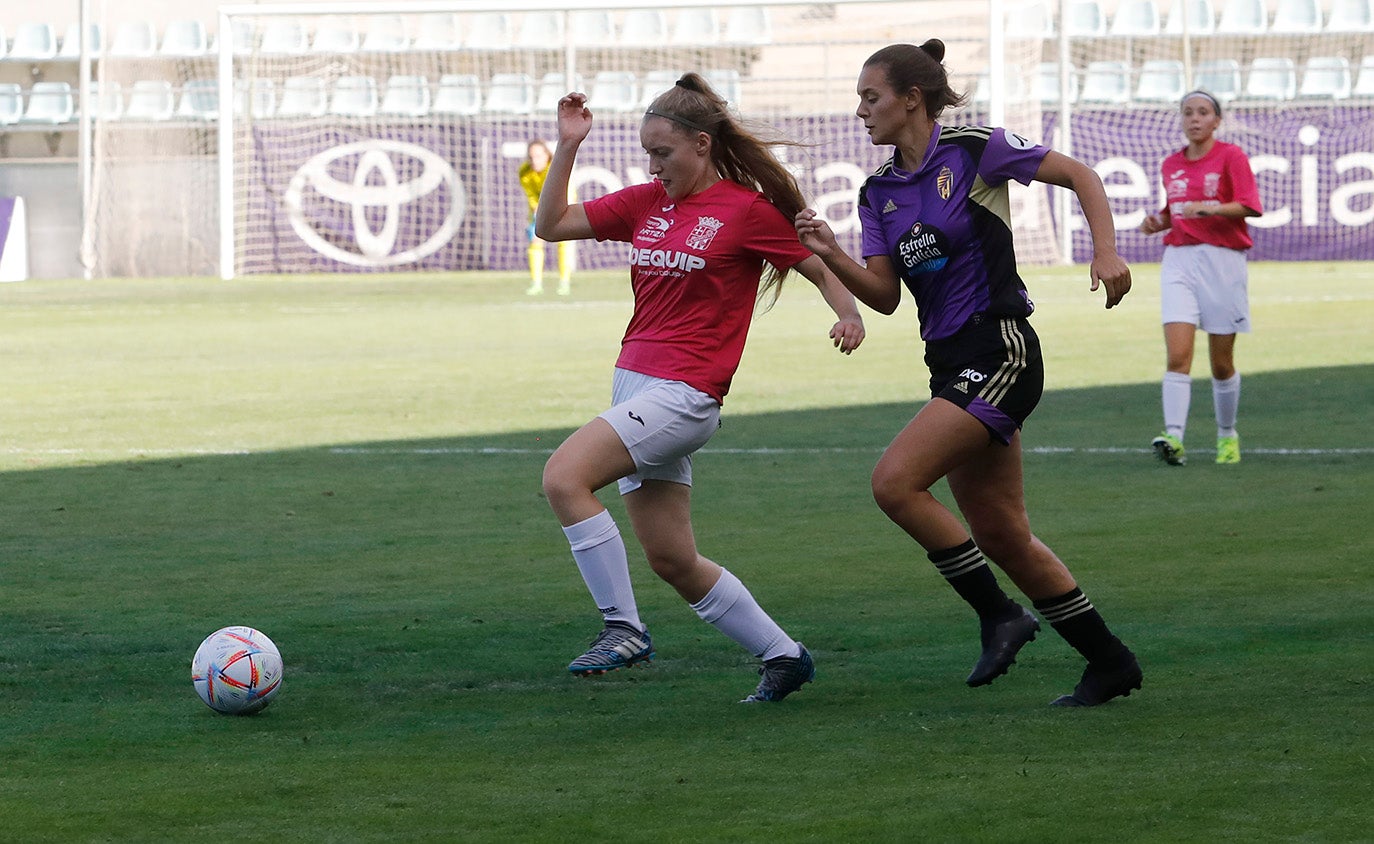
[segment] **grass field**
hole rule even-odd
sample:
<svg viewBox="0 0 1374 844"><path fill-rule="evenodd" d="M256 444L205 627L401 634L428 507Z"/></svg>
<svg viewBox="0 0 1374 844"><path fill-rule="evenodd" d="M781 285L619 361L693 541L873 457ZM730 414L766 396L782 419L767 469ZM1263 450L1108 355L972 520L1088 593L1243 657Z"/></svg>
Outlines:
<svg viewBox="0 0 1374 844"><path fill-rule="evenodd" d="M284 841L1369 841L1374 662L1374 419L1374 264L1253 264L1253 335L1241 338L1243 464L1218 468L1205 459L1213 432L1205 360L1197 361L1188 468L1158 466L1146 446L1159 427L1157 266L1136 267L1137 287L1121 308L1106 313L1081 268L1028 271L1050 387L1024 435L1031 521L1145 665L1144 690L1096 710L1063 711L1045 705L1076 682L1080 661L1052 632L1027 648L1010 675L976 691L961 682L977 653L975 622L920 554L871 504L868 470L926 393L913 309L868 318L869 341L850 358L828 348L828 310L803 281L757 322L718 435L696 461L695 520L702 551L736 571L770 612L817 655L818 681L778 706L737 706L756 681L753 660L694 616L631 550L641 608L660 655L653 667L579 682L563 670L600 625L538 486L543 459L566 433L602 409L629 302L620 274L583 274L570 298L526 299L521 276L58 282L0 286L0 841L180 841L269 837ZM225 624L257 625L276 640L287 662L283 694L259 717L218 717L196 699L188 660L204 635Z"/></svg>

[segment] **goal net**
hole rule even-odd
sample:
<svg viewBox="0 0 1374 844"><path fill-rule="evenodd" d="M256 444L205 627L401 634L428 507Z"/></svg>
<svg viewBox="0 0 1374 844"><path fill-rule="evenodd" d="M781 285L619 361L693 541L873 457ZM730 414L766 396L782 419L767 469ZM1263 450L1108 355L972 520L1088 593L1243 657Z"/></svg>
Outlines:
<svg viewBox="0 0 1374 844"><path fill-rule="evenodd" d="M1129 261L1158 260L1160 246L1134 231L1142 215L1160 204L1159 161L1182 144L1176 105L1185 89L1209 87L1227 108L1221 136L1245 147L1259 176L1267 214L1252 223L1258 258L1370 258L1374 249L1374 28L1367 0L963 0L892 0L703 4L696 0L606 0L569 11L553 0L454 0L390 4L274 3L222 7L212 20L151 24L142 49L106 50L95 71L100 104L84 254L96 275L148 275L503 270L523 268L528 207L515 175L530 140L554 136L554 103L571 88L588 92L597 121L573 176L580 200L648 179L636 132L646 103L688 69L703 73L743 116L805 146L781 148L808 196L850 248L857 247L856 189L891 150L872 146L854 114L854 80L863 60L884 44L942 38L953 85L971 94L968 107L944 116L945 124L998 124L1090 163L1107 184L1122 253ZM1091 248L1076 204L1064 189L1011 186L1018 258L1025 264L1087 259ZM585 243L577 256L584 269L623 265L624 245ZM97 22L120 40L122 0L104 0Z"/></svg>
<svg viewBox="0 0 1374 844"><path fill-rule="evenodd" d="M701 72L744 118L803 146L779 147L809 197L850 247L857 246L856 194L861 182L891 151L871 146L855 114L854 80L864 59L884 44L910 40L914 31L943 38L954 87L971 91L988 61L987 5L950 0L701 5L667 1L647 8L613 0L600 7L533 0L502 6L458 0L446 3L228 5L209 29L219 49L170 61L162 55L101 63L101 83L169 93L171 113L157 120L124 118L101 125L90 241L99 274L159 274L183 270L222 274L518 269L524 266L528 207L516 177L530 140L555 136L555 101L570 89L586 90L597 122L573 173L576 196L584 200L648 178L637 132L647 102L686 71ZM1054 260L1054 233L1047 213L1023 213L1017 248L1030 260ZM577 254L583 268L623 266L623 244L585 243ZM1021 100L1008 105L1006 125L1039 138L1039 105ZM987 103L975 103L945 122L986 121Z"/></svg>

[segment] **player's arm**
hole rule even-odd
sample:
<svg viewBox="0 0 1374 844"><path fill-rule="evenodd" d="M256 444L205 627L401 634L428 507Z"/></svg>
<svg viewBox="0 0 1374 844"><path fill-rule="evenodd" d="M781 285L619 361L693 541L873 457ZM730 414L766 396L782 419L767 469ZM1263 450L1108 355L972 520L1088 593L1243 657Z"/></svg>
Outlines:
<svg viewBox="0 0 1374 844"><path fill-rule="evenodd" d="M871 256L864 266L855 261L839 247L830 226L811 209L805 209L793 220L800 240L838 279L857 299L876 311L889 315L896 311L901 299L901 286L890 262L885 256Z"/></svg>
<svg viewBox="0 0 1374 844"><path fill-rule="evenodd" d="M1219 217L1233 219L1238 219L1261 216L1260 212L1236 201L1224 203L1211 203L1201 201L1186 203L1183 207L1183 217L1188 218Z"/></svg>
<svg viewBox="0 0 1374 844"><path fill-rule="evenodd" d="M1117 253L1115 239L1115 229L1106 193L1100 178L1092 168L1077 160L1052 150L1042 160L1034 180L1074 190L1092 237L1093 255L1090 267L1091 290L1096 291L1100 285L1106 287L1106 307L1111 308L1118 304L1131 288L1130 269Z"/></svg>
<svg viewBox="0 0 1374 844"><path fill-rule="evenodd" d="M811 255L795 265L795 269L814 284L837 317L837 321L829 332L834 344L841 352L848 354L858 347L866 336L865 328L854 297L818 256Z"/></svg>
<svg viewBox="0 0 1374 844"><path fill-rule="evenodd" d="M585 94L571 93L558 101L558 129L559 141L554 151L535 214L535 233L541 239L549 242L591 238L595 236L581 203L569 203L568 198L571 173L578 149L590 130L592 122L592 114L586 106Z"/></svg>
<svg viewBox="0 0 1374 844"><path fill-rule="evenodd" d="M1164 208L1155 213L1146 215L1139 227L1140 232L1149 235L1164 231L1172 227L1171 211L1166 205Z"/></svg>

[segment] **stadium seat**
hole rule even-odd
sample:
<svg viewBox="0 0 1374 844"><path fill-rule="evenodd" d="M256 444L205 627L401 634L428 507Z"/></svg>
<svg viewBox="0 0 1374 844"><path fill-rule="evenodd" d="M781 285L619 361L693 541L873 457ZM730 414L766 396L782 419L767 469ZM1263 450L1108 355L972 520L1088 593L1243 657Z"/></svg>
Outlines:
<svg viewBox="0 0 1374 844"><path fill-rule="evenodd" d="M1322 30L1322 12L1317 0L1278 0L1270 31L1276 33L1314 33Z"/></svg>
<svg viewBox="0 0 1374 844"><path fill-rule="evenodd" d="M174 98L171 83L164 80L140 80L133 83L122 117L127 120L164 121L171 119L174 114Z"/></svg>
<svg viewBox="0 0 1374 844"><path fill-rule="evenodd" d="M462 48L462 31L458 15L454 13L428 13L421 17L412 49L419 51L434 51L439 52L456 51Z"/></svg>
<svg viewBox="0 0 1374 844"><path fill-rule="evenodd" d="M23 116L24 106L21 86L16 83L0 83L0 126L8 126L18 123Z"/></svg>
<svg viewBox="0 0 1374 844"><path fill-rule="evenodd" d="M431 97L428 79L422 75L391 75L387 81L386 89L378 112L383 115L405 117L423 117L429 113Z"/></svg>
<svg viewBox="0 0 1374 844"><path fill-rule="evenodd" d="M1059 8L1056 1L1052 9L1048 0L1027 0L1027 2L1013 4L1007 16L1006 32L1015 34L1019 37L1031 37L1052 38L1055 33L1055 18L1054 9Z"/></svg>
<svg viewBox="0 0 1374 844"><path fill-rule="evenodd" d="M164 56L173 57L192 57L204 55L208 50L208 41L205 26L200 20L175 20L167 23L164 31L159 53Z"/></svg>
<svg viewBox="0 0 1374 844"><path fill-rule="evenodd" d="M1137 84L1135 98L1140 101L1177 104L1185 92L1185 76L1183 62L1175 60L1149 60L1142 65Z"/></svg>
<svg viewBox="0 0 1374 844"><path fill-rule="evenodd" d="M131 20L120 24L116 30L108 54L117 57L151 57L156 53L157 41L155 29L151 21L145 20Z"/></svg>
<svg viewBox="0 0 1374 844"><path fill-rule="evenodd" d="M1286 57L1261 57L1253 60L1245 85L1245 97L1252 99L1271 100L1290 100L1296 95L1297 85L1297 76L1294 60Z"/></svg>
<svg viewBox="0 0 1374 844"><path fill-rule="evenodd" d="M515 40L515 45L523 49L547 50L560 49L564 46L564 13L559 11L531 11L523 14Z"/></svg>
<svg viewBox="0 0 1374 844"><path fill-rule="evenodd" d="M1008 101L1016 101L1024 99L1026 94L1026 80L1023 75L1020 66L1016 64L1007 64L1004 68L1004 95ZM990 75L986 72L978 75L973 85L972 101L979 103L989 103L991 99Z"/></svg>
<svg viewBox="0 0 1374 844"><path fill-rule="evenodd" d="M583 10L570 12L568 25L572 42L578 45L604 45L613 43L615 35L614 25L610 11L592 11Z"/></svg>
<svg viewBox="0 0 1374 844"><path fill-rule="evenodd" d="M1241 93L1241 77L1239 63L1232 59L1222 59L1202 62L1196 67L1194 77L1194 87L1210 93L1220 102L1228 102L1236 98Z"/></svg>
<svg viewBox="0 0 1374 844"><path fill-rule="evenodd" d="M771 17L767 8L755 6L732 6L727 14L721 39L726 43L733 44L757 45L772 43Z"/></svg>
<svg viewBox="0 0 1374 844"><path fill-rule="evenodd" d="M683 75L680 71L659 69L646 72L641 79L641 98L640 105L641 109L647 109L655 98L662 93L672 88L677 80Z"/></svg>
<svg viewBox="0 0 1374 844"><path fill-rule="evenodd" d="M432 114L441 114L459 116L472 116L480 113L482 104L481 87L477 76L470 74L445 74L440 78L430 110Z"/></svg>
<svg viewBox="0 0 1374 844"><path fill-rule="evenodd" d="M57 59L75 61L80 58L81 44L81 32L79 24L71 24L65 31ZM87 29L88 38L91 46L90 53L93 57L98 57L102 50L101 29L98 24L88 24Z"/></svg>
<svg viewBox="0 0 1374 844"><path fill-rule="evenodd" d="M675 46L709 46L719 42L720 34L719 22L715 9L711 7L681 8L677 13L670 41Z"/></svg>
<svg viewBox="0 0 1374 844"><path fill-rule="evenodd" d="M1088 64L1079 100L1081 103L1102 104L1123 104L1129 101L1131 92L1130 76L1131 70L1129 63L1122 61L1095 61Z"/></svg>
<svg viewBox="0 0 1374 844"><path fill-rule="evenodd" d="M276 111L276 86L272 80L259 78L250 82L241 79L236 82L234 110L236 115L249 115L255 119L267 119L273 117Z"/></svg>
<svg viewBox="0 0 1374 844"><path fill-rule="evenodd" d="M1319 98L1344 99L1351 96L1352 86L1349 60L1343 56L1321 56L1309 58L1305 63L1298 95L1305 98Z"/></svg>
<svg viewBox="0 0 1374 844"><path fill-rule="evenodd" d="M404 21L399 15L373 15L368 17L368 27L360 48L363 52L376 53L397 53L407 51L410 46L410 40L406 33Z"/></svg>
<svg viewBox="0 0 1374 844"><path fill-rule="evenodd" d="M310 44L310 51L314 53L343 54L354 53L359 50L361 42L358 32L341 20L333 18L324 18L318 24Z"/></svg>
<svg viewBox="0 0 1374 844"><path fill-rule="evenodd" d="M299 21L275 19L269 22L263 28L259 52L266 55L303 55L309 48L309 36L304 26Z"/></svg>
<svg viewBox="0 0 1374 844"><path fill-rule="evenodd" d="M29 61L34 62L51 60L57 56L58 48L56 32L50 23L21 23L16 27L13 39L5 56L8 61Z"/></svg>
<svg viewBox="0 0 1374 844"><path fill-rule="evenodd" d="M732 106L738 110L742 94L741 78L739 71L733 68L719 68L717 69L707 69L703 75L712 88Z"/></svg>
<svg viewBox="0 0 1374 844"><path fill-rule="evenodd" d="M1325 27L1326 32L1374 32L1374 0L1332 0L1330 14Z"/></svg>
<svg viewBox="0 0 1374 844"><path fill-rule="evenodd" d="M240 18L233 18L231 22L231 30L233 34L233 54L240 56L252 54L257 47L256 40L257 32L253 22ZM207 49L207 53L217 53L218 47L218 37L211 37Z"/></svg>
<svg viewBox="0 0 1374 844"><path fill-rule="evenodd" d="M353 117L369 117L376 114L378 107L378 93L376 80L372 76L360 75L345 75L336 80L333 86L328 112L334 115Z"/></svg>
<svg viewBox="0 0 1374 844"><path fill-rule="evenodd" d="M630 112L636 109L639 103L638 82L635 73L627 71L600 71L594 76L588 95L588 105L594 111Z"/></svg>
<svg viewBox="0 0 1374 844"><path fill-rule="evenodd" d="M1359 65L1358 76L1351 92L1353 97L1374 98L1374 54L1366 54Z"/></svg>
<svg viewBox="0 0 1374 844"><path fill-rule="evenodd" d="M1208 34L1215 31L1216 22L1211 0L1173 0L1166 20L1162 29L1162 34L1177 35L1182 33L1185 13L1186 11L1189 35Z"/></svg>
<svg viewBox="0 0 1374 844"><path fill-rule="evenodd" d="M321 117L328 111L328 100L324 78L309 76L293 76L285 79L282 86L282 94L275 113L276 117Z"/></svg>
<svg viewBox="0 0 1374 844"><path fill-rule="evenodd" d="M476 50L502 50L511 48L512 39L510 18L504 13L489 12L475 14L471 20L466 39L466 47Z"/></svg>
<svg viewBox="0 0 1374 844"><path fill-rule="evenodd" d="M526 73L497 73L492 76L484 106L484 111L501 114L527 114L532 111L534 103L534 85Z"/></svg>
<svg viewBox="0 0 1374 844"><path fill-rule="evenodd" d="M619 44L636 47L657 46L665 43L667 36L667 26L663 11L655 9L633 9L627 11L623 20L619 40Z"/></svg>
<svg viewBox="0 0 1374 844"><path fill-rule="evenodd" d="M56 125L67 123L72 120L75 112L73 92L70 84L66 82L35 82L31 89L29 99L21 121L27 124Z"/></svg>
<svg viewBox="0 0 1374 844"><path fill-rule="evenodd" d="M218 81L214 79L196 79L185 82L176 111L176 117L189 120L210 121L218 119L219 111Z"/></svg>
<svg viewBox="0 0 1374 844"><path fill-rule="evenodd" d="M0 60L3 60L7 51L8 43L3 26L0 26Z"/></svg>
<svg viewBox="0 0 1374 844"><path fill-rule="evenodd" d="M1032 89L1032 99L1043 103L1056 104L1061 101L1060 66L1058 62L1042 62L1038 66ZM1079 81L1076 69L1069 67L1068 82L1069 87L1067 99L1069 103L1077 102L1079 92Z"/></svg>
<svg viewBox="0 0 1374 844"><path fill-rule="evenodd" d="M1071 37L1095 37L1107 34L1107 18L1097 0L1070 0L1067 8L1064 26L1067 35Z"/></svg>
<svg viewBox="0 0 1374 844"><path fill-rule="evenodd" d="M105 120L118 120L124 115L124 99L121 85L117 82L109 80L102 82L93 80L90 84L87 97L97 105L90 117Z"/></svg>
<svg viewBox="0 0 1374 844"><path fill-rule="evenodd" d="M1155 0L1123 0L1117 7L1110 26L1110 34L1118 36L1152 36L1160 33L1160 15Z"/></svg>
<svg viewBox="0 0 1374 844"><path fill-rule="evenodd" d="M544 74L539 84L534 106L534 111L541 113L556 113L558 101L570 91L581 90L584 82L579 75L571 85L566 81L565 73L555 71Z"/></svg>
<svg viewBox="0 0 1374 844"><path fill-rule="evenodd" d="M1268 29L1268 15L1264 0L1227 0L1219 18L1216 32L1222 34L1262 34Z"/></svg>

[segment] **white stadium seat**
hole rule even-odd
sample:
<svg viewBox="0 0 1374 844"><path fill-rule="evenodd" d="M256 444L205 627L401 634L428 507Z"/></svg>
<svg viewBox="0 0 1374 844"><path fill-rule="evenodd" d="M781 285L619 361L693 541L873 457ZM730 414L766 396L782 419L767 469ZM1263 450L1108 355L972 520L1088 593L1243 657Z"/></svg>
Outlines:
<svg viewBox="0 0 1374 844"><path fill-rule="evenodd" d="M0 126L6 126L18 123L22 119L24 107L21 86L16 83L0 83Z"/></svg>
<svg viewBox="0 0 1374 844"><path fill-rule="evenodd" d="M368 28L360 47L363 52L376 53L397 53L407 51L410 46L410 40L406 32L404 21L400 16L390 15L375 15L369 17Z"/></svg>
<svg viewBox="0 0 1374 844"><path fill-rule="evenodd" d="M708 46L718 43L720 36L720 27L715 9L708 7L699 7L695 8L685 8L678 11L671 38L671 43L678 46Z"/></svg>
<svg viewBox="0 0 1374 844"><path fill-rule="evenodd" d="M422 75L391 75L387 81L386 90L379 108L379 113L384 115L406 117L423 117L429 113L431 96L428 78Z"/></svg>
<svg viewBox="0 0 1374 844"><path fill-rule="evenodd" d="M164 80L140 80L133 83L127 104L123 113L123 119L130 120L165 121L173 117L175 104L171 83Z"/></svg>
<svg viewBox="0 0 1374 844"><path fill-rule="evenodd" d="M343 54L358 52L361 41L358 32L338 19L327 18L320 21L310 44L310 51L314 53Z"/></svg>
<svg viewBox="0 0 1374 844"><path fill-rule="evenodd" d="M145 20L134 20L121 23L116 30L108 54L115 57L151 57L156 53L157 41L155 29L151 21Z"/></svg>
<svg viewBox="0 0 1374 844"><path fill-rule="evenodd" d="M1163 102L1177 104L1186 91L1184 67L1181 61L1173 60L1148 60L1142 65L1136 88L1135 99L1146 102Z"/></svg>
<svg viewBox="0 0 1374 844"><path fill-rule="evenodd" d="M55 58L58 52L58 45L55 31L50 23L21 23L16 28L6 58L11 61L46 61Z"/></svg>
<svg viewBox="0 0 1374 844"><path fill-rule="evenodd" d="M31 124L56 125L70 122L75 114L73 92L70 84L66 82L35 82L31 89L28 103L21 122Z"/></svg>
<svg viewBox="0 0 1374 844"><path fill-rule="evenodd" d="M309 76L293 76L285 79L282 86L282 94L275 113L276 117L317 117L325 115L328 108L328 100L324 78Z"/></svg>
<svg viewBox="0 0 1374 844"><path fill-rule="evenodd" d="M1099 37L1107 34L1107 18L1101 6L1096 0L1070 0L1064 23L1065 33L1072 37Z"/></svg>
<svg viewBox="0 0 1374 844"><path fill-rule="evenodd" d="M345 75L335 81L328 110L330 114L349 117L369 117L376 114L379 102L376 80L372 76L360 75Z"/></svg>
<svg viewBox="0 0 1374 844"><path fill-rule="evenodd" d="M564 13L555 11L546 12L527 12L523 15L515 41L515 45L521 48L538 50L561 49L564 44Z"/></svg>
<svg viewBox="0 0 1374 844"><path fill-rule="evenodd" d="M208 50L208 39L204 24L198 20L175 20L168 23L165 27L160 49L160 55L172 57L192 57L204 55Z"/></svg>
<svg viewBox="0 0 1374 844"><path fill-rule="evenodd" d="M259 52L268 55L302 55L309 50L309 34L300 22L292 20L272 20L263 26Z"/></svg>
<svg viewBox="0 0 1374 844"><path fill-rule="evenodd" d="M1301 84L1298 91L1299 97L1316 98L1344 99L1351 96L1352 85L1349 61L1343 56L1320 56L1308 58L1304 66Z"/></svg>
<svg viewBox="0 0 1374 844"><path fill-rule="evenodd" d="M1222 34L1261 34L1267 31L1268 25L1267 11L1264 0L1227 0L1219 19L1216 31Z"/></svg>
<svg viewBox="0 0 1374 844"><path fill-rule="evenodd" d="M219 111L218 82L213 79L195 79L187 82L183 87L176 113L177 117L190 120L212 121L218 119Z"/></svg>
<svg viewBox="0 0 1374 844"><path fill-rule="evenodd" d="M1211 0L1173 0L1168 18L1163 30L1164 34L1182 34L1184 27L1185 12L1189 35L1209 34L1215 31L1216 21Z"/></svg>
<svg viewBox="0 0 1374 844"><path fill-rule="evenodd" d="M1246 98L1268 100L1290 100L1297 94L1297 77L1295 63L1290 57L1259 57L1252 61L1244 92Z"/></svg>
<svg viewBox="0 0 1374 844"><path fill-rule="evenodd" d="M656 46L664 44L667 39L667 24L663 11L655 9L633 9L627 11L623 20L619 40L620 45L637 47Z"/></svg>
<svg viewBox="0 0 1374 844"><path fill-rule="evenodd" d="M1121 61L1095 61L1088 64L1080 96L1080 102L1085 103L1110 104L1119 104L1128 102L1131 94L1130 69L1129 63Z"/></svg>
<svg viewBox="0 0 1374 844"><path fill-rule="evenodd" d="M509 17L503 13L488 12L475 14L471 19L466 38L466 47L475 50L501 50L510 49L512 42L511 25Z"/></svg>
<svg viewBox="0 0 1374 844"><path fill-rule="evenodd" d="M1221 59L1202 62L1196 67L1194 78L1194 88L1206 91L1224 103L1234 99L1241 93L1241 76L1239 64L1235 59Z"/></svg>
<svg viewBox="0 0 1374 844"><path fill-rule="evenodd" d="M535 92L533 84L528 75L523 73L497 73L492 76L483 108L489 112L504 114L529 114L533 109Z"/></svg>
<svg viewBox="0 0 1374 844"><path fill-rule="evenodd" d="M1270 31L1276 33L1314 33L1322 30L1322 11L1317 0L1278 0L1272 25Z"/></svg>
<svg viewBox="0 0 1374 844"><path fill-rule="evenodd" d="M639 104L637 75L628 71L600 71L594 76L588 96L588 105L594 111L598 110L617 112L627 112L635 110Z"/></svg>
<svg viewBox="0 0 1374 844"><path fill-rule="evenodd" d="M75 61L79 59L81 48L81 32L79 24L74 23L67 28L61 42L61 46L57 58L63 60ZM90 44L89 51L93 57L100 55L102 50L101 27L97 24L88 24L87 31L88 39Z"/></svg>
<svg viewBox="0 0 1374 844"><path fill-rule="evenodd" d="M1374 32L1374 0L1332 0L1330 12L1325 28L1326 32Z"/></svg>
<svg viewBox="0 0 1374 844"><path fill-rule="evenodd" d="M1153 36L1160 32L1160 15L1155 0L1122 0L1118 6L1112 19L1110 34L1120 36Z"/></svg>

